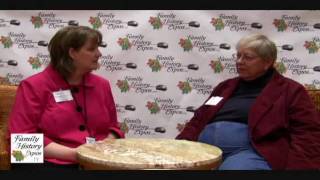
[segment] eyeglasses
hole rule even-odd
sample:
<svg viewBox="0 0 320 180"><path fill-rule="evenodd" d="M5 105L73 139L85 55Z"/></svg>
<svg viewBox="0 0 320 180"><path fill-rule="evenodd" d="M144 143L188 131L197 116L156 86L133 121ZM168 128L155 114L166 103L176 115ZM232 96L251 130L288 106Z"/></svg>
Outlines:
<svg viewBox="0 0 320 180"><path fill-rule="evenodd" d="M258 58L259 56L252 55L248 54L245 54L237 53L236 58L236 60L239 60L241 57L243 61L252 61Z"/></svg>

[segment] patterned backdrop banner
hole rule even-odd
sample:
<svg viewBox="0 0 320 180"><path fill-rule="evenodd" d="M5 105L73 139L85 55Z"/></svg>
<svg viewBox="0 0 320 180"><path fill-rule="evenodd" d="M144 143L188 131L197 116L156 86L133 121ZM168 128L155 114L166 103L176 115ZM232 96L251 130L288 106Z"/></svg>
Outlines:
<svg viewBox="0 0 320 180"><path fill-rule="evenodd" d="M292 10L285 11L275 10L181 10L87 10L17 10L15 11L0 11L0 84L18 84L24 79L43 70L50 61L47 47L51 37L62 27L70 25L75 26L84 25L101 31L103 35L103 45L101 49L102 56L100 60L101 66L95 73L110 80L116 104L118 116L121 126L127 137L150 137L173 138L182 130L186 122L192 117L194 112L208 97L215 86L225 79L237 76L235 65L235 44L243 35L260 32L270 37L276 44L278 48L278 56L276 67L280 73L301 83L310 88L320 89L320 11Z"/></svg>

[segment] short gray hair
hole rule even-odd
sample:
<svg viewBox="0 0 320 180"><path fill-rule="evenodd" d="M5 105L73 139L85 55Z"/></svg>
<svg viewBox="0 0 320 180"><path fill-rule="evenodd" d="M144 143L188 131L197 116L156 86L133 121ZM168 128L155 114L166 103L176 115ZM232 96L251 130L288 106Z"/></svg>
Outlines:
<svg viewBox="0 0 320 180"><path fill-rule="evenodd" d="M236 46L236 49L239 50L245 48L247 48L253 50L258 56L264 60L274 60L274 62L277 58L277 48L274 42L272 41L266 36L262 34L250 34L241 38L238 42Z"/></svg>

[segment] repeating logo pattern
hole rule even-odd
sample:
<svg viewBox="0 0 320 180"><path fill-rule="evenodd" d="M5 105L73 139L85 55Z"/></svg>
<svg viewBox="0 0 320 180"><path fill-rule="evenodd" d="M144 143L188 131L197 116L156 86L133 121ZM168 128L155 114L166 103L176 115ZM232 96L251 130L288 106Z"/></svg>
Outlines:
<svg viewBox="0 0 320 180"><path fill-rule="evenodd" d="M181 90L182 94L189 94L193 89L197 91L197 94L206 95L212 94L211 93L212 89L213 89L212 85L208 84L206 84L206 80L202 78L187 77L186 81L179 81L177 87Z"/></svg>
<svg viewBox="0 0 320 180"><path fill-rule="evenodd" d="M159 16L155 17L150 17L149 22L153 27L153 29L158 29L162 28L163 24L163 23L160 18Z"/></svg>
<svg viewBox="0 0 320 180"><path fill-rule="evenodd" d="M120 46L121 46L122 50L127 50L131 48L132 46L132 44L127 37L123 38L119 38L117 42Z"/></svg>
<svg viewBox="0 0 320 180"><path fill-rule="evenodd" d="M145 36L142 34L127 34L126 37L120 37L117 42L118 44L122 49L123 50L128 50L132 47L135 47L137 51L152 51L160 49L167 49L169 45L167 44L169 43L163 42L153 43L153 42L149 40L145 40Z"/></svg>
<svg viewBox="0 0 320 180"><path fill-rule="evenodd" d="M32 67L32 69L39 69L40 68L42 64L39 59L38 57L29 57L29 60L28 61Z"/></svg>
<svg viewBox="0 0 320 180"><path fill-rule="evenodd" d="M286 24L285 20L281 19L274 19L273 24L275 26L279 32L281 32L285 31L288 27L287 22Z"/></svg>
<svg viewBox="0 0 320 180"><path fill-rule="evenodd" d="M287 69L283 62L276 62L275 65L276 70L281 74L285 74L287 70Z"/></svg>
<svg viewBox="0 0 320 180"><path fill-rule="evenodd" d="M147 64L152 70L152 72L157 72L161 70L162 66L159 61L158 59L149 59L147 63Z"/></svg>
<svg viewBox="0 0 320 180"><path fill-rule="evenodd" d="M8 48L12 47L13 43L10 37L10 36L5 37L7 36L1 36L0 42L3 44L4 48Z"/></svg>
<svg viewBox="0 0 320 180"><path fill-rule="evenodd" d="M163 127L153 127L149 125L145 124L144 124L142 120L138 118L131 118L127 117L123 119L123 120L120 124L120 126L121 130L127 134L140 137L141 136L151 135L155 135L157 133L165 133L166 131L167 130Z"/></svg>
<svg viewBox="0 0 320 180"><path fill-rule="evenodd" d="M293 58L282 57L281 56L280 61L276 62L274 66L278 71L279 73L284 74L289 73L289 72L293 75L305 75L314 73L310 70L313 69L306 64L301 63L301 60L295 57Z"/></svg>
<svg viewBox="0 0 320 180"><path fill-rule="evenodd" d="M313 54L318 52L320 47L320 39L319 37L315 37L310 41L305 41L304 47L308 50L309 54Z"/></svg>
<svg viewBox="0 0 320 180"><path fill-rule="evenodd" d="M320 89L320 82L317 77L320 71L319 54L320 42L318 34L320 27L319 19L316 12L310 11L284 11L278 12L268 11L264 12L210 11L203 13L199 11L186 12L182 11L135 11L110 11L106 10L92 11L76 11L80 16L74 16L73 12L47 11L22 12L21 18L10 12L1 13L0 24L1 31L0 38L0 84L18 84L29 75L40 72L50 61L47 48L51 36L59 29L65 26L77 26L80 22L92 28L100 31L103 35L103 41L109 44L100 50L102 54L99 60L100 68L94 72L113 82L117 113L120 121L120 127L128 136L173 137L182 130L187 122L192 116L196 108L209 96L216 84L228 78L238 76L235 64L236 54L235 43L242 35L258 32L265 33L273 37L282 37L277 39L278 45L278 58L274 66L282 74L300 82L310 89ZM24 154L15 151L12 156L17 159L23 159ZM251 17L263 13L265 18L253 18ZM24 69L31 72L26 75ZM72 16L76 19L67 19ZM258 21L250 21L254 19Z"/></svg>
<svg viewBox="0 0 320 180"><path fill-rule="evenodd" d="M180 40L178 44L183 48L183 50L188 52L192 50L194 47L198 48L198 51L204 53L212 52L216 51L225 50L230 50L232 46L226 43L221 43L219 44L215 42L209 41L208 41L206 36L202 35L189 35L185 38L180 38Z"/></svg>
<svg viewBox="0 0 320 180"><path fill-rule="evenodd" d="M39 16L31 16L31 20L30 20L34 26L35 29L39 28L43 26L43 21L41 17Z"/></svg>
<svg viewBox="0 0 320 180"><path fill-rule="evenodd" d="M155 101L147 101L146 106L150 114L156 115L161 113L166 116L171 117L178 115L186 115L188 111L189 112L193 112L194 108L193 106L186 107L182 107L181 105L175 103L173 98L167 98L157 97L153 100Z"/></svg>
<svg viewBox="0 0 320 180"><path fill-rule="evenodd" d="M151 114L155 114L159 112L160 112L160 108L157 102L152 102L148 101L146 106L150 112Z"/></svg>
<svg viewBox="0 0 320 180"><path fill-rule="evenodd" d="M183 39L185 38L181 38L179 42L179 44L183 49L184 51L188 51L192 50L193 46L192 42L189 38Z"/></svg>
<svg viewBox="0 0 320 180"><path fill-rule="evenodd" d="M177 128L178 132L182 132L185 126L188 121L183 122L185 123L177 123L176 130Z"/></svg>
<svg viewBox="0 0 320 180"><path fill-rule="evenodd" d="M194 28L198 28L200 27L200 23L196 21L185 22L185 21L178 17L177 16L175 13L164 13L160 12L155 16L150 16L148 21L153 28L154 30L158 30L164 28L162 27L167 26L167 29L170 30L177 31L186 30L190 29L190 27Z"/></svg>
<svg viewBox="0 0 320 180"><path fill-rule="evenodd" d="M212 18L210 23L215 27L215 30L219 31L225 28L225 25L222 19L223 18Z"/></svg>
<svg viewBox="0 0 320 180"><path fill-rule="evenodd" d="M1 36L0 41L3 44L4 48L10 48L14 45L13 44L17 45L17 48L22 49L35 49L42 46L42 47L46 47L48 44L46 41L42 40L36 42L25 34L24 32L14 32L12 31L8 33L8 36Z"/></svg>
<svg viewBox="0 0 320 180"><path fill-rule="evenodd" d="M220 61L216 61L212 60L209 65L211 65L209 66L213 69L214 73L219 73L223 72L224 68L224 66Z"/></svg>
<svg viewBox="0 0 320 180"><path fill-rule="evenodd" d="M44 25L48 25L46 26L50 29L58 29L67 26L78 26L79 24L80 23L76 20L72 20L66 21L60 17L57 16L57 13L48 11L41 11L36 14L38 15L34 15L30 17L30 21L31 23L34 27L34 29L39 29L44 27Z"/></svg>
<svg viewBox="0 0 320 180"><path fill-rule="evenodd" d="M184 64L180 61L184 61L182 60L178 60L174 57L172 56L168 56L158 55L154 58L149 58L146 64L150 68L152 72L159 72L163 69L164 70L168 73L185 73L191 71L197 71L199 70L199 66L196 64Z"/></svg>
<svg viewBox="0 0 320 180"><path fill-rule="evenodd" d="M130 90L130 88L129 84L127 80L118 80L116 84L121 91L122 92L126 92Z"/></svg>
<svg viewBox="0 0 320 180"><path fill-rule="evenodd" d="M117 16L115 15L117 14L111 13L98 12L96 16L90 16L88 21L94 30L95 29L101 29L103 25L105 26L107 30L115 30L126 29L129 27L137 27L139 23L136 21L132 20L128 21L124 21L124 19L115 17Z"/></svg>
<svg viewBox="0 0 320 180"><path fill-rule="evenodd" d="M318 52L319 48L319 47L315 41L305 41L304 47L307 49L310 54L312 54Z"/></svg>
<svg viewBox="0 0 320 180"><path fill-rule="evenodd" d="M137 64L132 62L123 62L123 60L117 59L112 55L110 54L106 55L104 55L100 57L100 63L99 70L101 69L109 72L113 72L115 71L119 72L123 71L127 71L128 69L135 70L138 68Z"/></svg>
<svg viewBox="0 0 320 180"><path fill-rule="evenodd" d="M210 23L215 29L215 31L221 31L228 27L230 31L237 31L235 32L242 31L252 31L253 29L257 29L259 30L263 28L263 26L261 23L257 22L247 22L243 20L241 20L239 16L234 14L226 14L222 13L217 17L212 17Z"/></svg>
<svg viewBox="0 0 320 180"><path fill-rule="evenodd" d="M179 81L178 85L177 85L182 92L183 94L187 94L191 92L192 91L192 87L188 81Z"/></svg>
<svg viewBox="0 0 320 180"><path fill-rule="evenodd" d="M150 93L152 94L157 92L161 92L167 91L167 86L162 84L154 85L150 83L145 81L141 76L124 76L126 77L122 80L117 80L116 86L120 89L121 93L128 93L131 89L132 91L132 92L141 94Z"/></svg>
<svg viewBox="0 0 320 180"><path fill-rule="evenodd" d="M94 30L95 29L98 29L102 27L102 23L99 17L90 17L89 22L92 26Z"/></svg>
<svg viewBox="0 0 320 180"><path fill-rule="evenodd" d="M275 18L272 23L279 33L280 32L285 32L291 30L289 31L296 32L311 32L316 30L314 29L318 29L320 28L320 24L319 23L315 23L313 26L309 24L309 22L304 21L301 16L297 15L292 15L284 14L279 18Z"/></svg>

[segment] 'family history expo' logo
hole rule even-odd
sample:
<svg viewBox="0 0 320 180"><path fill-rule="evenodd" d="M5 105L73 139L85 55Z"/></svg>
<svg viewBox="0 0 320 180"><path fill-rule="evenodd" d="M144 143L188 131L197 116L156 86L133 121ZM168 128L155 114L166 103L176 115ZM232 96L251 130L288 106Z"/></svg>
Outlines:
<svg viewBox="0 0 320 180"><path fill-rule="evenodd" d="M204 53L216 51L218 51L221 49L228 50L232 47L229 44L225 43L220 44L220 45L213 42L206 41L206 36L203 35L199 36L189 35L185 38L180 38L179 44L184 51L190 51L195 47L197 47L199 52L204 52Z"/></svg>
<svg viewBox="0 0 320 180"><path fill-rule="evenodd" d="M160 69L166 69L166 72L173 73L184 72L188 72L188 70L190 70L197 71L199 68L199 66L195 64L193 64L185 65L180 62L177 61L174 56L169 56L157 55L155 59L148 59L147 63L146 64L148 65L152 72L158 72L162 70Z"/></svg>
<svg viewBox="0 0 320 180"><path fill-rule="evenodd" d="M173 13L168 14L162 13L158 13L157 16L151 16L148 21L153 28L153 29L157 29L157 30L162 28L165 26L167 26L168 30L183 30L190 29L190 27L192 27L196 28L200 27L200 23L196 21L191 21L188 23L184 22L183 20L179 19L176 17L177 15Z"/></svg>
<svg viewBox="0 0 320 180"><path fill-rule="evenodd" d="M218 17L213 17L210 22L215 29L216 31L220 31L224 29L226 28L224 27L229 27L230 31L248 31L254 29L260 29L264 26L260 23L256 22L249 24L246 22L242 20L239 20L239 16L233 14L233 15L220 14Z"/></svg>
<svg viewBox="0 0 320 180"><path fill-rule="evenodd" d="M195 107L191 106L186 108L184 108L179 105L174 103L174 100L170 98L165 98L167 99L157 97L157 98L154 99L154 101L147 101L146 106L147 109L149 110L150 114L158 114L162 112L166 115L171 117L175 115L184 115L188 113L186 112L193 112L194 108Z"/></svg>
<svg viewBox="0 0 320 180"><path fill-rule="evenodd" d="M149 83L143 82L143 78L139 76L135 77L130 76L126 76L123 80L117 80L116 86L117 84L117 86L123 94L124 93L129 92L129 90L133 89L135 93L142 93L140 94L149 93L153 93L158 92L155 90L162 91L166 91L167 89L167 87L166 86L161 84L154 86L153 85Z"/></svg>
<svg viewBox="0 0 320 180"><path fill-rule="evenodd" d="M177 87L181 90L182 94L189 94L193 89L197 91L197 95L198 94L204 95L211 94L212 90L212 85L206 84L204 79L202 78L198 78L188 77L186 81L180 81L178 82Z"/></svg>
<svg viewBox="0 0 320 180"><path fill-rule="evenodd" d="M93 29L100 29L104 24L106 27L106 29L110 30L121 29L125 29L129 27L136 27L138 26L138 22L134 21L124 21L120 19L116 18L116 15L112 13L105 14L105 13L100 12L96 14L98 15L96 16L90 16L89 21L89 22L92 26Z"/></svg>
<svg viewBox="0 0 320 180"><path fill-rule="evenodd" d="M35 29L39 29L39 28L43 27L43 25L47 24L49 29L55 29L62 28L69 25L70 26L77 26L79 25L78 21L75 20L65 21L61 18L58 18L54 12L39 12L38 15L34 16L31 16L30 22L33 24Z"/></svg>
<svg viewBox="0 0 320 180"><path fill-rule="evenodd" d="M17 45L19 49L29 49L38 48L38 46L46 47L48 44L47 42L42 40L37 42L32 40L32 39L27 38L26 34L22 32L10 32L9 31L8 36L1 36L1 38L0 40L4 47L5 48L10 48L15 44Z"/></svg>
<svg viewBox="0 0 320 180"><path fill-rule="evenodd" d="M0 41L2 44L4 48L8 48L12 47L13 43L11 38L9 37L11 36L1 36Z"/></svg>
<svg viewBox="0 0 320 180"><path fill-rule="evenodd" d="M44 145L43 138L43 134L27 133L29 134L17 134L13 133L12 135L11 133L11 163L43 163L43 143Z"/></svg>
<svg viewBox="0 0 320 180"><path fill-rule="evenodd" d="M284 74L290 71L292 75L298 75L311 74L311 69L313 68L309 68L306 64L301 64L300 62L301 60L297 58L295 58L281 57L279 62L277 62L275 63L275 67L279 73Z"/></svg>
<svg viewBox="0 0 320 180"><path fill-rule="evenodd" d="M166 131L167 130L163 127L151 127L148 125L142 124L142 120L138 118L137 119L125 118L124 118L123 122L120 122L120 129L127 134L135 135L139 136L150 135L154 135L157 133L165 133Z"/></svg>
<svg viewBox="0 0 320 180"><path fill-rule="evenodd" d="M308 50L309 54L313 54L318 52L320 47L320 39L319 37L315 37L310 41L305 41L304 47Z"/></svg>
<svg viewBox="0 0 320 180"><path fill-rule="evenodd" d="M142 124L142 122L139 118L135 119L128 118L124 118L123 122L120 123L120 129L127 134L132 131L133 133L133 135L143 136L146 135L151 135L155 134L153 130L147 125Z"/></svg>
<svg viewBox="0 0 320 180"><path fill-rule="evenodd" d="M213 71L213 73L218 74L223 72L226 71L230 74L235 74L237 73L235 59L236 61L236 54L232 54L232 57L228 57L222 56L222 55L217 58L210 60L209 66Z"/></svg>
<svg viewBox="0 0 320 180"><path fill-rule="evenodd" d="M37 56L31 56L29 57L28 62L28 63L33 67L31 68L36 70L41 68L43 66L41 65L47 66L49 64L50 60L50 56L47 54L38 53Z"/></svg>
<svg viewBox="0 0 320 180"><path fill-rule="evenodd" d="M144 35L140 34L135 35L133 34L127 34L126 36L122 38L118 38L118 42L117 40L118 45L123 49L121 50L128 50L132 48L132 47L136 47L136 50L139 51L148 51L158 50L159 48L163 49L167 49L168 48L168 44L164 42L160 42L156 44L154 44L150 41L148 40L144 40Z"/></svg>
<svg viewBox="0 0 320 180"><path fill-rule="evenodd" d="M289 30L289 27L292 31L293 32L303 32L314 31L314 29L320 29L320 23L317 23L313 25L313 27L307 23L309 22L305 22L301 20L301 16L295 15L292 16L288 15L283 15L278 19L274 19L272 23L279 33L280 32L284 32Z"/></svg>
<svg viewBox="0 0 320 180"><path fill-rule="evenodd" d="M101 62L100 63L100 68L103 67L105 71L111 72L118 71L124 71L128 69L136 69L137 67L137 65L136 64L131 62L123 63L123 62L119 60L115 60L113 56L109 54L105 56L104 55L100 57Z"/></svg>

